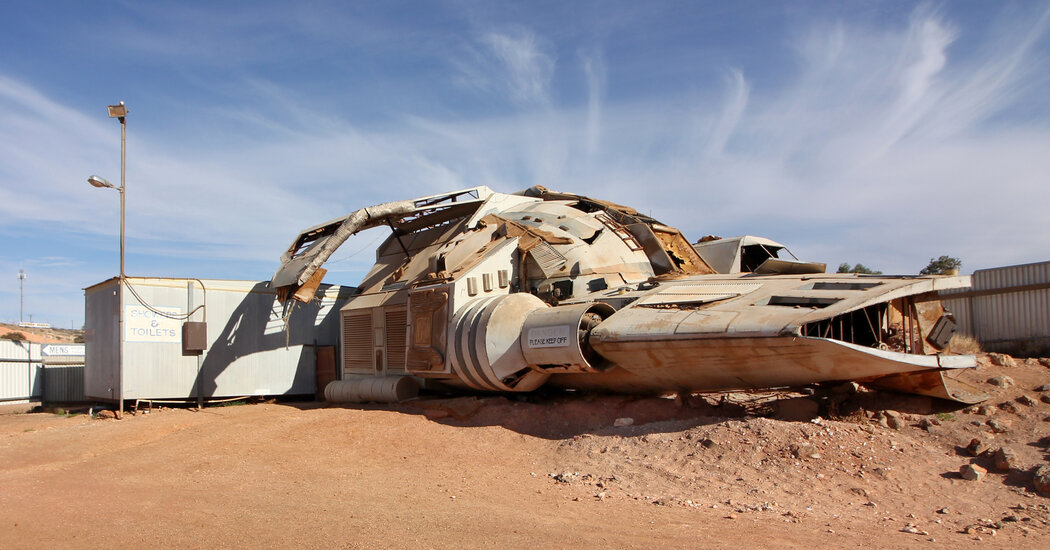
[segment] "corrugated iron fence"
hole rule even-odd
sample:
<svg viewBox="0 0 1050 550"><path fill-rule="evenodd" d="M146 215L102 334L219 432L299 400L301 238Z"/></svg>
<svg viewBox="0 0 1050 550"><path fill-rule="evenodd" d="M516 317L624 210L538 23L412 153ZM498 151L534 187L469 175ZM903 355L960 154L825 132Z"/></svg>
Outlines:
<svg viewBox="0 0 1050 550"><path fill-rule="evenodd" d="M39 400L45 403L69 403L86 401L84 394L84 357L73 354L49 355L45 351L48 344L36 344L23 341L0 340L0 404Z"/></svg>
<svg viewBox="0 0 1050 550"><path fill-rule="evenodd" d="M955 316L959 331L975 338L985 351L997 351L1020 356L1050 356L1050 262L1037 263L980 270L973 273L973 288L942 292L941 296L945 305Z"/></svg>

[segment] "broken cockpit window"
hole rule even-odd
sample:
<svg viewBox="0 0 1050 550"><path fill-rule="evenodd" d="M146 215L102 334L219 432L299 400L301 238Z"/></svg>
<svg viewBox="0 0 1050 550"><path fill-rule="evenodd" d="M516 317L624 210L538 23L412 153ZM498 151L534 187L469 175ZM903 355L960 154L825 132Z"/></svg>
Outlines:
<svg viewBox="0 0 1050 550"><path fill-rule="evenodd" d="M774 241L756 236L745 235L740 237L725 238L709 236L692 245L701 258L719 273L725 274L746 273L773 274L795 274L824 273L827 265L823 263L801 261L783 245ZM783 250L793 259L783 259L778 256Z"/></svg>

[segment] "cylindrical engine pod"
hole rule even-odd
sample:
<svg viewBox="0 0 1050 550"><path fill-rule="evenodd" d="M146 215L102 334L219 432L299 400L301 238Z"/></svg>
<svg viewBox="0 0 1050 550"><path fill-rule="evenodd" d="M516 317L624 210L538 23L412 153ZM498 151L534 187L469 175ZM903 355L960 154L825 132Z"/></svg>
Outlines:
<svg viewBox="0 0 1050 550"><path fill-rule="evenodd" d="M573 373L596 372L608 366L608 362L593 350L587 341L590 331L615 311L609 304L595 302L542 309L531 312L525 320L521 335L521 346L525 359L529 366L549 373Z"/></svg>
<svg viewBox="0 0 1050 550"><path fill-rule="evenodd" d="M454 340L449 342L450 356L454 371L464 383L475 389L491 391L532 391L539 387L549 378L549 374L531 369L523 357L519 339L522 332L522 324L531 311L549 308L544 302L535 296L524 292L476 300L465 307L457 314L453 321L455 327Z"/></svg>

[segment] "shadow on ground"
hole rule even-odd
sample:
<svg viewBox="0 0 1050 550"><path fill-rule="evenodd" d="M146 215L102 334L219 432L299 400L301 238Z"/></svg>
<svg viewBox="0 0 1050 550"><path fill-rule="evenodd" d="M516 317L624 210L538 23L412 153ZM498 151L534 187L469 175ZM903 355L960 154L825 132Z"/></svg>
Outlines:
<svg viewBox="0 0 1050 550"><path fill-rule="evenodd" d="M866 411L890 409L924 414L958 409L961 405L919 396L911 396L881 391L853 393L836 388L819 388L805 393L783 392L699 394L652 397L575 392L541 392L510 396L423 397L395 405L364 405L352 404L332 405L300 404L305 408L328 406L367 410L389 410L424 416L432 421L447 425L467 427L498 426L526 435L548 439L564 439L583 434L636 436L655 433L676 431L696 426L720 423L730 418L771 417L782 420L807 422L819 416L845 418L861 415Z"/></svg>

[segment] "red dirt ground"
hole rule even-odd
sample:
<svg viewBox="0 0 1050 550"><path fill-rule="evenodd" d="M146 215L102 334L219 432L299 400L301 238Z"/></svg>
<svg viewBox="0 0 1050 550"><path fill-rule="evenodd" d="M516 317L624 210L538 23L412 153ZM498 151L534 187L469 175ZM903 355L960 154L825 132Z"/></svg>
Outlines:
<svg viewBox="0 0 1050 550"><path fill-rule="evenodd" d="M512 399L497 397L432 400L391 407L349 407L310 403L271 403L203 409L160 409L118 420L44 413L0 415L0 548L85 548L145 546L196 548L268 547L411 548L507 547L512 548L796 548L857 547L904 548L1050 548L1050 498L1033 491L1033 471L1049 457L1050 391L1036 389L1050 382L1050 369L1035 360L1017 360L1013 366L992 366L987 357L967 377L994 394L981 410L925 398L864 390L857 394L816 393L823 416L784 421L767 415L785 408L772 401L800 394L725 394L666 399L566 394ZM996 472L990 453L972 458L963 450L973 437L1016 454L1010 471ZM981 482L962 479L959 468L972 462L990 470ZM901 419L899 430L879 424L881 410ZM986 381L1006 374L1015 384L1004 389ZM828 402L839 415L829 419ZM613 426L628 417L632 425Z"/></svg>

